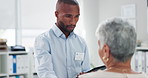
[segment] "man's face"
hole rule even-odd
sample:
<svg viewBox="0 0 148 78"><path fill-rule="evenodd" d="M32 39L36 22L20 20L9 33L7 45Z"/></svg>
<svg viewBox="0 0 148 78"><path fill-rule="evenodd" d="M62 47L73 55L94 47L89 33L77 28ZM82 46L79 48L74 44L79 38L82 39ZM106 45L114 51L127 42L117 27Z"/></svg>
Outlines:
<svg viewBox="0 0 148 78"><path fill-rule="evenodd" d="M67 33L69 33L73 31L79 18L80 13L79 12L79 6L75 5L72 5L61 3L58 10L55 12L55 14L57 18L57 24L59 28L60 28L62 32Z"/></svg>

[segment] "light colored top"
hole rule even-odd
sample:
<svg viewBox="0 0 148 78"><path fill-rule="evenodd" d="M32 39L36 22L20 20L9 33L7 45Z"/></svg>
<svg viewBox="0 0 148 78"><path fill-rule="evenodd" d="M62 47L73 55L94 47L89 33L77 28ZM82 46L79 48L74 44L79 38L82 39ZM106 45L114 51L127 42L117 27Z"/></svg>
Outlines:
<svg viewBox="0 0 148 78"><path fill-rule="evenodd" d="M50 29L50 30L38 36L35 41L35 51L34 55L35 59L35 65L37 73L39 77L40 78L76 78L77 75L81 72L85 72L89 70L90 68L89 59L88 50L85 42L81 37L77 35L73 32L66 38L62 31L55 25Z"/></svg>
<svg viewBox="0 0 148 78"><path fill-rule="evenodd" d="M99 71L89 73L85 74L79 76L78 78L148 78L148 77L145 73L137 74L125 74L121 73L109 72L99 70Z"/></svg>

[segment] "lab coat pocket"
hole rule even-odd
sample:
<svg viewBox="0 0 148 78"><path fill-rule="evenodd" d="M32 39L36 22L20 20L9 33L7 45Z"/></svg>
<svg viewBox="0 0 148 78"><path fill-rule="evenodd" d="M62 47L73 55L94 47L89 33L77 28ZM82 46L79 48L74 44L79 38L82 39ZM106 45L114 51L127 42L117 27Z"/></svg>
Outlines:
<svg viewBox="0 0 148 78"><path fill-rule="evenodd" d="M81 65L84 59L84 53L80 52L75 52L74 56L75 55L74 57L75 63L76 66L81 67Z"/></svg>
<svg viewBox="0 0 148 78"><path fill-rule="evenodd" d="M76 52L75 55L75 60L79 61L83 61L84 59L84 53L80 52Z"/></svg>

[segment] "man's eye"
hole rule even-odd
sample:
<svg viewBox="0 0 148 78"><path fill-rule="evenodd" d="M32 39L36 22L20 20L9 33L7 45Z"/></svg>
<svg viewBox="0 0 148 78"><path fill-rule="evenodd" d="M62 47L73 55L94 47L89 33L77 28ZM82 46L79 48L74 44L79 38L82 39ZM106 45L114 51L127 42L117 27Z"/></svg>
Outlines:
<svg viewBox="0 0 148 78"><path fill-rule="evenodd" d="M66 15L66 17L71 17L71 15Z"/></svg>
<svg viewBox="0 0 148 78"><path fill-rule="evenodd" d="M80 15L77 15L76 18L79 18Z"/></svg>
<svg viewBox="0 0 148 78"><path fill-rule="evenodd" d="M77 15L76 18L79 18L79 15Z"/></svg>

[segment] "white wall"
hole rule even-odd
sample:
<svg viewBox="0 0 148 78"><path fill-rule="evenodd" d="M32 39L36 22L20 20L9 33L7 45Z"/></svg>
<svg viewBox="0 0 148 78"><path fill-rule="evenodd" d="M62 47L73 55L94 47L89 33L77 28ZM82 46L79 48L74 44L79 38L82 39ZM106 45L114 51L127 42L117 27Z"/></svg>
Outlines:
<svg viewBox="0 0 148 78"><path fill-rule="evenodd" d="M100 59L97 57L99 57L98 55L98 51L97 53L98 49L97 40L95 36L95 31L99 23L104 20L110 17L119 16L121 16L121 6L131 4L135 4L136 6L136 26L137 24L136 28L137 28L138 39L143 41L148 40L148 36L145 35L148 35L147 32L146 28L147 26L147 4L146 6L147 0L86 0L84 1L83 2L83 7L84 11L83 15L84 15L83 21L86 32L86 40L88 45L89 51L91 56L90 56L92 64L95 66L103 65L102 64L102 63Z"/></svg>
<svg viewBox="0 0 148 78"><path fill-rule="evenodd" d="M0 28L3 29L13 28L11 29L15 28L15 19L16 15L15 12L16 14L15 9L16 11L15 6L15 0L0 0Z"/></svg>
<svg viewBox="0 0 148 78"><path fill-rule="evenodd" d="M22 26L22 28L25 29L48 29L54 24L56 19L55 20L55 15L54 15L56 3L57 0L21 0L21 16L22 22L21 20Z"/></svg>
<svg viewBox="0 0 148 78"><path fill-rule="evenodd" d="M147 25L147 0L99 0L99 22L106 19L106 18L114 16L121 16L121 6L131 4L135 4L136 6L136 19L137 23L136 21L136 26L138 37L137 36L138 40L140 40L144 41L148 40L148 36L145 35L148 35L147 32L147 27L146 29Z"/></svg>
<svg viewBox="0 0 148 78"><path fill-rule="evenodd" d="M89 50L91 63L95 66L101 65L100 62L101 62L98 57L99 57L98 55L98 51L97 40L95 36L95 31L98 24L99 23L98 18L99 11L97 10L99 9L98 6L98 0L85 0L83 3L83 21L84 25L83 23L86 33L86 40Z"/></svg>

